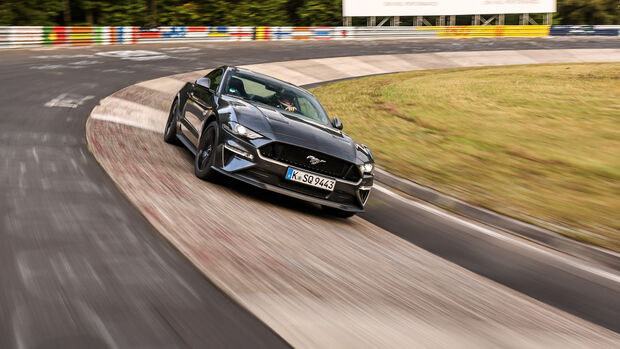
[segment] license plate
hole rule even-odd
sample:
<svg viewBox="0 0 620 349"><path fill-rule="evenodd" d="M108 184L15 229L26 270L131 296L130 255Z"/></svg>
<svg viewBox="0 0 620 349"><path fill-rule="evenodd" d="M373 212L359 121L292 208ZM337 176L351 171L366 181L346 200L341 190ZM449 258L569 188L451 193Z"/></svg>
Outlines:
<svg viewBox="0 0 620 349"><path fill-rule="evenodd" d="M325 177L291 168L289 168L285 178L289 180L301 183L329 191L333 191L336 181Z"/></svg>

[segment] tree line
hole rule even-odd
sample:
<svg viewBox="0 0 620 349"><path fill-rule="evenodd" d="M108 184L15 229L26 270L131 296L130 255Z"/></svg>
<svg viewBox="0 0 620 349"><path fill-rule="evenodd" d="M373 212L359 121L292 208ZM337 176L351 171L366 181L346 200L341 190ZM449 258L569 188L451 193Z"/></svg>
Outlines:
<svg viewBox="0 0 620 349"><path fill-rule="evenodd" d="M342 24L342 15L341 0L151 0L0 0L0 25L50 25L173 26L177 25L190 26L336 26ZM620 0L558 0L558 11L554 17L554 24L620 24ZM364 19L360 18L354 20L354 25L365 25ZM411 25L414 21L403 18L402 23Z"/></svg>

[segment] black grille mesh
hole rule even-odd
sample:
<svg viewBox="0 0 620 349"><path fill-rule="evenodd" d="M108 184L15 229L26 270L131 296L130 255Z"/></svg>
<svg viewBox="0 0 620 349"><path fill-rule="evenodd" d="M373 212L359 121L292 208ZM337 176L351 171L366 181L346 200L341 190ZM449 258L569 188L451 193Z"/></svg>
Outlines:
<svg viewBox="0 0 620 349"><path fill-rule="evenodd" d="M271 143L260 148L260 152L262 156L304 169L314 172L338 178L356 182L360 179L359 172L354 164L325 154L300 147L277 142ZM325 161L316 165L312 165L308 159L309 155Z"/></svg>

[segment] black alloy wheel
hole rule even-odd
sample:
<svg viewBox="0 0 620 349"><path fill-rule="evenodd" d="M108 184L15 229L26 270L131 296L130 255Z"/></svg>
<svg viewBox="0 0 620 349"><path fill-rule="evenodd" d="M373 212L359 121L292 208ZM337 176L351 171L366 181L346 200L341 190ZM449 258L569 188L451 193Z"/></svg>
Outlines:
<svg viewBox="0 0 620 349"><path fill-rule="evenodd" d="M217 172L211 167L215 160L218 136L217 122L212 121L204 130L200 138L195 160L195 173L197 177L206 180L214 180L217 176Z"/></svg>
<svg viewBox="0 0 620 349"><path fill-rule="evenodd" d="M177 137L177 114L176 112L178 103L178 99L175 99L173 102L166 125L164 132L164 141L170 144L176 145L180 145L180 142Z"/></svg>

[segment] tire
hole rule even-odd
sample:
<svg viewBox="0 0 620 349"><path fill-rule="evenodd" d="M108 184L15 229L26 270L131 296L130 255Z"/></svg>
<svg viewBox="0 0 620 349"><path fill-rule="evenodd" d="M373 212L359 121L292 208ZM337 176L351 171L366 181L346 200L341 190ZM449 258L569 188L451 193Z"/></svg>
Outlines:
<svg viewBox="0 0 620 349"><path fill-rule="evenodd" d="M218 126L216 121L211 121L204 130L200 138L198 147L195 158L195 175L199 178L204 180L213 181L217 179L218 172L211 167L214 164L219 136Z"/></svg>
<svg viewBox="0 0 620 349"><path fill-rule="evenodd" d="M328 214L336 217L343 218L349 218L355 215L357 213L355 212L346 211L327 206L322 206L322 209Z"/></svg>
<svg viewBox="0 0 620 349"><path fill-rule="evenodd" d="M171 107L169 115L164 132L164 141L170 144L177 145L181 144L177 136L177 114L176 112L178 103L178 99L175 98Z"/></svg>

